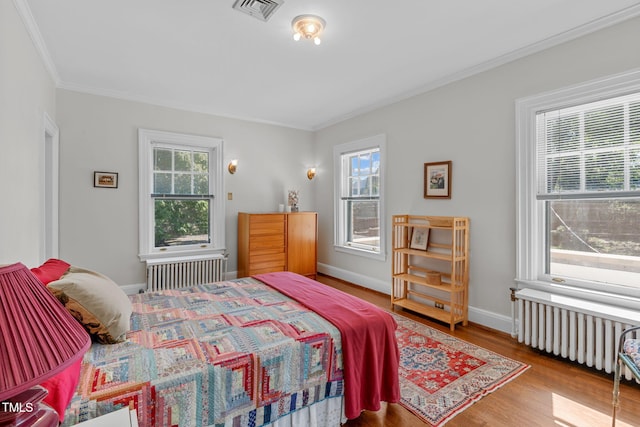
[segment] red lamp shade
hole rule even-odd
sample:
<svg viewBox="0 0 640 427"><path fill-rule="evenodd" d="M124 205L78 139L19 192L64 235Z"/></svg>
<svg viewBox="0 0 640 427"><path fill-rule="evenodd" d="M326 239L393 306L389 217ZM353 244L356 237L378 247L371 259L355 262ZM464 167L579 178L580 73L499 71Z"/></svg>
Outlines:
<svg viewBox="0 0 640 427"><path fill-rule="evenodd" d="M43 285L25 265L18 263L0 268L0 401L7 400L40 383L71 365L82 357L91 344L91 339L84 329Z"/></svg>

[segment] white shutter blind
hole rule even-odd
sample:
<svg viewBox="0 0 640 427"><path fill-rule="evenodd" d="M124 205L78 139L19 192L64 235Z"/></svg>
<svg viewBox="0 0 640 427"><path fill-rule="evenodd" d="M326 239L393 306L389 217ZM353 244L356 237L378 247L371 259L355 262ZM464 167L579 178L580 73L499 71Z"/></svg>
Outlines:
<svg viewBox="0 0 640 427"><path fill-rule="evenodd" d="M637 93L573 107L538 113L536 117L537 187L537 200L615 197L640 197L640 93Z"/></svg>

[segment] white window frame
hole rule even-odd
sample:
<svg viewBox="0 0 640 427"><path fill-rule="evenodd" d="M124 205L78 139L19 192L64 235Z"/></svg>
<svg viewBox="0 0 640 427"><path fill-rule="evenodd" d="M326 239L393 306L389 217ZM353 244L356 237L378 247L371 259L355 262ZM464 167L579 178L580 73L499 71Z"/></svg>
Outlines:
<svg viewBox="0 0 640 427"><path fill-rule="evenodd" d="M143 261L169 257L174 257L222 253L226 250L225 243L225 204L223 194L224 183L223 152L223 140L218 138L144 129L139 129L138 134L139 162L139 258ZM209 162L209 180L213 196L210 208L210 225L211 239L210 243L185 246L167 247L159 249L154 246L154 228L153 207L154 199L150 197L153 190L153 147L159 144L167 144L178 146L210 149L214 153Z"/></svg>
<svg viewBox="0 0 640 427"><path fill-rule="evenodd" d="M537 185L536 168L536 114L540 112L560 109L640 92L640 68L631 71L591 81L581 84L517 100L516 105L516 263L516 282L519 287L527 286L585 298L628 305L622 301L629 297L635 298L640 297L640 290L624 286L576 279L559 282L545 273L544 204L536 200Z"/></svg>
<svg viewBox="0 0 640 427"><path fill-rule="evenodd" d="M386 258L386 242L385 197L384 193L385 185L386 155L386 134L377 135L346 143L334 146L334 249L338 251L380 260L384 261ZM345 218L344 205L341 198L344 179L342 167L342 155L368 150L371 149L379 149L380 155L379 184L379 224L380 242L379 251L359 247L355 247L347 244L347 226L345 223Z"/></svg>

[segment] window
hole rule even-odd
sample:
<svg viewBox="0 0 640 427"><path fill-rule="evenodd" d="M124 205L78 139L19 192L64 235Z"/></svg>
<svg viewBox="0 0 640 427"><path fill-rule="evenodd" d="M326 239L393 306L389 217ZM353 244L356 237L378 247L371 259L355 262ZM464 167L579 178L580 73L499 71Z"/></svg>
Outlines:
<svg viewBox="0 0 640 427"><path fill-rule="evenodd" d="M171 256L224 251L224 204L222 197L218 197L222 192L222 139L162 132L140 129L139 134L140 188L140 257L144 260L167 255Z"/></svg>
<svg viewBox="0 0 640 427"><path fill-rule="evenodd" d="M335 244L337 249L363 255L384 259L384 225L382 208L383 188L383 168L386 137L382 135L372 137L334 147L334 154L336 193Z"/></svg>
<svg viewBox="0 0 640 427"><path fill-rule="evenodd" d="M640 71L518 101L518 228L518 279L522 281L565 285L573 287L635 296L640 288L640 167Z"/></svg>

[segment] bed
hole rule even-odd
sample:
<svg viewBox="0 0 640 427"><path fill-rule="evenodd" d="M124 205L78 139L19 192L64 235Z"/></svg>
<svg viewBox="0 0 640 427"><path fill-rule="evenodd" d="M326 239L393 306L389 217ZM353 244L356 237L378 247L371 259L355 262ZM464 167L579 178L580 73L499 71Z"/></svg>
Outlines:
<svg viewBox="0 0 640 427"><path fill-rule="evenodd" d="M113 344L94 343L83 359L77 389L64 415L64 427L126 407L137 410L139 425L148 427L163 426L319 426L338 426L350 418L355 418L364 410L379 410L381 401L398 402L400 398L398 380L398 351L395 335L396 322L389 314L366 302L305 277L293 273L279 272L180 289L130 296L132 311L129 330L124 341Z"/></svg>

